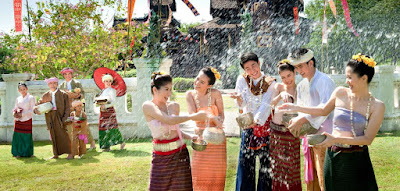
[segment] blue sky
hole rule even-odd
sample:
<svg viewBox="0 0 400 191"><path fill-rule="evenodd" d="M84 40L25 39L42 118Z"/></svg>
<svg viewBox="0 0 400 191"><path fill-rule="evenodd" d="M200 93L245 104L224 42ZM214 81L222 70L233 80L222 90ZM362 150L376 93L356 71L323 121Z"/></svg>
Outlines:
<svg viewBox="0 0 400 191"><path fill-rule="evenodd" d="M174 17L178 20L184 23L201 22L205 22L212 19L211 15L209 13L210 0L189 0L196 8L200 14L199 16L195 17L186 5L180 0L176 0L177 6L177 10L174 14ZM1 0L0 13L0 32L9 33L14 27L13 0ZM138 17L142 16L148 12L147 0L136 0L134 11L134 17ZM112 9L105 9L103 16L103 20L111 26L113 17L115 11ZM35 2L41 2L46 0L28 0L29 6L34 9L37 7ZM26 0L22 0L23 4L23 8L22 13L24 18L27 15L26 10ZM28 26L23 25L23 31L27 31ZM70 3L75 3L80 0L69 0ZM306 4L312 0L304 0ZM126 4L127 0L121 0Z"/></svg>

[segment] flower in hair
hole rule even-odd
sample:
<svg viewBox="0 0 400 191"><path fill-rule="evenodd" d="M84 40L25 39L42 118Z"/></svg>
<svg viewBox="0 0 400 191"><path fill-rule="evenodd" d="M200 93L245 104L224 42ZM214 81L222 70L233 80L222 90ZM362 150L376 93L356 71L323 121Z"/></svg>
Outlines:
<svg viewBox="0 0 400 191"><path fill-rule="evenodd" d="M370 67L374 68L376 64L376 63L372 57L369 57L360 53L356 54L358 55L354 55L353 54L352 59L365 64Z"/></svg>
<svg viewBox="0 0 400 191"><path fill-rule="evenodd" d="M216 79L217 80L219 80L221 76L219 72L217 71L218 70L212 67L210 67L212 72L213 72Z"/></svg>
<svg viewBox="0 0 400 191"><path fill-rule="evenodd" d="M290 64L290 60L286 59L284 59L280 61L279 64L284 64L285 63Z"/></svg>
<svg viewBox="0 0 400 191"><path fill-rule="evenodd" d="M153 72L151 78L151 79L155 79L158 75L164 75L164 72L160 72L162 71L158 72Z"/></svg>

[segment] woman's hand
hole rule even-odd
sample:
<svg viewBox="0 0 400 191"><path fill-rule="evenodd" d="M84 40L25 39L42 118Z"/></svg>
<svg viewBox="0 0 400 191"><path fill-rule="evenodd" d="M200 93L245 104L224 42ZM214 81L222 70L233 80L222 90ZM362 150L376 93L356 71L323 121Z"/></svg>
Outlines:
<svg viewBox="0 0 400 191"><path fill-rule="evenodd" d="M18 119L22 117L22 113L17 112L15 113L14 114L14 118Z"/></svg>
<svg viewBox="0 0 400 191"><path fill-rule="evenodd" d="M328 147L332 146L335 142L336 137L326 132L323 132L322 135L326 135L327 137L323 142L316 145L314 146L321 147Z"/></svg>
<svg viewBox="0 0 400 191"><path fill-rule="evenodd" d="M217 127L218 128L223 129L223 123L219 116L214 116L210 118L210 121L214 123Z"/></svg>
<svg viewBox="0 0 400 191"><path fill-rule="evenodd" d="M292 103L286 103L280 106L278 106L278 109L283 112L298 112L298 108L297 105L296 105Z"/></svg>
<svg viewBox="0 0 400 191"><path fill-rule="evenodd" d="M190 116L191 120L198 121L204 121L208 119L208 114L204 111L200 111L196 113L195 113Z"/></svg>
<svg viewBox="0 0 400 191"><path fill-rule="evenodd" d="M105 110L106 112L106 108L105 105L101 105L100 108L100 110L104 112Z"/></svg>
<svg viewBox="0 0 400 191"><path fill-rule="evenodd" d="M292 95L291 95L285 91L283 92L282 93L281 91L280 96L284 103L294 103L294 99Z"/></svg>

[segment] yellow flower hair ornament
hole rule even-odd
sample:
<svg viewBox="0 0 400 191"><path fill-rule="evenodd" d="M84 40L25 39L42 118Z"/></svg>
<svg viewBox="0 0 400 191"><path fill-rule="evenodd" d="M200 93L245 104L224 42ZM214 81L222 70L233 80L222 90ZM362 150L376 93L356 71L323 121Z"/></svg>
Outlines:
<svg viewBox="0 0 400 191"><path fill-rule="evenodd" d="M291 60L286 59L282 59L284 60L279 61L277 65L277 67L278 67L283 64L291 64L290 61Z"/></svg>
<svg viewBox="0 0 400 191"><path fill-rule="evenodd" d="M158 75L164 75L164 72L160 72L162 71L158 72L153 72L151 78L151 79L155 79Z"/></svg>
<svg viewBox="0 0 400 191"><path fill-rule="evenodd" d="M218 70L212 67L210 67L212 72L213 72L216 79L217 80L219 80L221 76L219 72L217 71Z"/></svg>
<svg viewBox="0 0 400 191"><path fill-rule="evenodd" d="M358 62L362 62L370 67L374 68L376 64L376 63L372 57L369 57L360 53L356 54L358 55L354 55L353 54L352 59L358 61Z"/></svg>

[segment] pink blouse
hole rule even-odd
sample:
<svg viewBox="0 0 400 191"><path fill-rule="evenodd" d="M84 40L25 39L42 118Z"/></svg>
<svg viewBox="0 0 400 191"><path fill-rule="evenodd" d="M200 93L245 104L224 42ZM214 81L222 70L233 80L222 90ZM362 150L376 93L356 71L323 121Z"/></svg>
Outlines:
<svg viewBox="0 0 400 191"><path fill-rule="evenodd" d="M35 98L28 93L27 94L25 97L20 96L17 98L16 99L15 106L12 112L14 113L17 110L21 110L22 108L22 117L20 118L15 118L15 120L20 121L26 121L31 119L33 115L33 107L35 106L35 102L36 102Z"/></svg>

